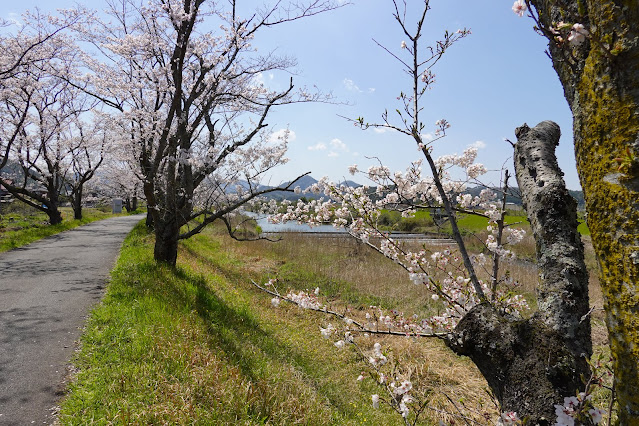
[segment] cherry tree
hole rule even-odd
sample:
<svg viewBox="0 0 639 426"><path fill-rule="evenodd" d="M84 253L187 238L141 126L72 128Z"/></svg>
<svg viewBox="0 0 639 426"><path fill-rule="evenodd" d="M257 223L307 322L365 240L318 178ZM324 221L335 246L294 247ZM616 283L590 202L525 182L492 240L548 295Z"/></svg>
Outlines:
<svg viewBox="0 0 639 426"><path fill-rule="evenodd" d="M573 114L573 133L578 171L586 202L589 227L599 266L599 277L604 297L611 350L614 359L615 389L618 400L620 424L632 424L639 416L639 394L636 387L639 382L639 326L636 319L639 289L639 214L636 203L639 186L638 136L639 132L639 75L636 71L639 55L637 41L638 36L639 5L635 2L566 0L558 1L536 0L517 0L512 9L521 16L528 14L535 22L535 30L548 39L548 54L563 86L564 94Z"/></svg>
<svg viewBox="0 0 639 426"><path fill-rule="evenodd" d="M156 260L172 264L176 263L178 241L196 234L213 221L227 217L248 201L265 192L257 188L262 173L285 161L286 138L273 142L269 137L267 118L274 107L290 103L327 100L324 95L294 88L292 80L280 91L260 84L260 74L285 71L295 64L292 59L267 52L261 55L251 44L252 40L270 27L321 13L337 7L331 0L280 2L243 11L241 1L167 0L113 0L108 2L108 19L91 18L82 26L76 26L79 43L92 45L94 55L86 54L85 67L91 71L81 79L68 76L78 88L87 84L87 91L117 112L120 140L137 162L156 238L154 256Z"/></svg>
<svg viewBox="0 0 639 426"><path fill-rule="evenodd" d="M14 23L0 19L0 27L4 31L0 36L0 102L4 105L0 112L3 125L0 141L0 169L5 166L9 159L9 151L21 130L28 114L32 80L30 73L34 68L40 68L53 58L60 55L64 45L61 41L61 33L80 18L76 15L70 13L63 19L51 17L47 19L36 11L32 13L27 12L21 17L24 21L18 26Z"/></svg>
<svg viewBox="0 0 639 426"><path fill-rule="evenodd" d="M106 155L109 133L104 127L97 115L93 115L94 121L88 124L78 117L70 125L65 136L69 141L68 149L71 166L67 175L66 186L67 192L70 197L75 219L82 219L82 210L86 186L95 176L97 171L102 165Z"/></svg>
<svg viewBox="0 0 639 426"><path fill-rule="evenodd" d="M113 148L101 167L101 174L96 178L97 183L94 186L97 191L104 196L122 198L126 210L130 212L136 210L138 206L138 201L142 196L142 179L136 171L138 170L136 163L124 152L120 152Z"/></svg>
<svg viewBox="0 0 639 426"><path fill-rule="evenodd" d="M83 139L78 140L71 129L79 123L80 116L94 106L85 95L55 75L53 67L73 69L76 52L69 50L63 30L78 21L79 15L69 13L63 18L42 16L37 12L24 14L21 28L15 33L8 32L0 38L3 49L3 54L0 66L0 115L3 121L0 136L0 146L2 153L0 168L4 167L9 161L13 161L13 176L6 172L0 175L0 182L16 198L47 214L52 225L63 220L59 211L60 197L70 185L67 179L72 165L79 166L79 152L86 147ZM78 185L71 185L72 192L77 192ZM83 184L91 175L85 175L81 180Z"/></svg>
<svg viewBox="0 0 639 426"><path fill-rule="evenodd" d="M399 63L409 78L410 90L399 94L400 105L394 113L384 112L380 123L370 122L361 117L351 121L361 128L384 128L404 135L415 144L423 159L413 162L405 172L392 172L382 164L361 172L355 164L350 173L365 173L372 185L353 188L322 180L310 191L323 192L327 198L307 202L290 203L285 211L272 215L272 221L297 220L311 225L329 221L348 230L351 235L404 268L413 284L422 286L444 308L441 313L430 318L407 317L397 311L385 312L375 308L360 319L330 310L315 294L308 292L281 294L275 287L259 286L274 296L273 305L286 300L304 308L321 311L344 320L344 331L331 327L321 330L324 335L343 333L336 347L353 344L372 369L372 375L387 395L374 394L371 399L374 405L385 402L402 415L407 424L414 423L427 406L427 401L418 399L412 389L409 371L390 375L381 371L389 356L378 343L372 348L360 348L355 340L358 333L418 336L442 339L456 354L469 356L485 377L503 413L499 424L511 424L520 419L533 424L551 424L555 418L569 416L586 424L598 422L602 412L591 405L583 377L591 375L587 359L592 355L588 297L588 275L583 256L583 247L577 229L576 203L566 189L554 155L560 132L556 124L546 121L531 129L524 125L517 130L518 141L515 145L515 170L538 248L537 257L541 273L537 295L538 310L530 314L525 298L517 293L517 286L500 267L500 262L512 256L508 246L521 240L524 231L509 228L504 222L505 206L509 175L503 174L501 203L488 188L477 198L464 193L467 183L474 183L487 169L475 162L477 151L469 147L462 155L448 155L437 159L432 156L432 146L445 136L450 124L444 118L435 122L435 140L428 140L422 135L432 129L422 121L425 94L435 80L433 67L453 44L470 34L467 29L446 33L435 45L423 48L421 37L431 4L425 0L415 28L408 28L406 17L413 13L407 4L393 0L395 20L402 30L404 40L394 48L382 46ZM421 209L443 209L449 219L457 250L411 249L378 228L381 209L401 210L406 217ZM460 213L484 215L489 221L489 234L484 243L489 256L469 254L457 223ZM465 178L453 178L452 168L462 169ZM579 399L569 399L581 391Z"/></svg>
<svg viewBox="0 0 639 426"><path fill-rule="evenodd" d="M26 106L27 113L18 130L8 154L19 167L19 172L12 176L2 176L0 181L14 197L46 213L51 224L61 223L62 219L59 209L61 195L66 192L72 167L78 167L81 160L79 156L86 147L86 142L82 137L79 141L71 132L71 121L76 120L79 114L86 112L90 105L85 103L86 99L66 82L43 72L31 74L32 80L29 86L21 88L18 101ZM71 191L77 194L81 187L92 174L73 178L76 183L71 186ZM6 113L15 122L20 121L19 110L7 108Z"/></svg>

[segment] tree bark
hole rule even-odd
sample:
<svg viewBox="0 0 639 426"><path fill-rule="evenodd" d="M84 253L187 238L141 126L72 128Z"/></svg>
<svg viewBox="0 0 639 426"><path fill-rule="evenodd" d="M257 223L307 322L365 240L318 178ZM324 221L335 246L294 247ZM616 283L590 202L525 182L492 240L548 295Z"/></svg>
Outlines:
<svg viewBox="0 0 639 426"><path fill-rule="evenodd" d="M77 220L81 220L82 218L82 199L83 191L82 187L80 187L76 189L72 195L72 200L74 215L74 219Z"/></svg>
<svg viewBox="0 0 639 426"><path fill-rule="evenodd" d="M577 167L586 202L589 227L599 266L599 274L615 371L615 386L619 408L619 423L631 424L639 418L639 322L638 318L639 296L639 27L639 2L623 0L606 1L594 0L530 0L539 13L540 24L550 39L549 49L555 68L564 88L564 93L573 113L573 128ZM590 34L586 42L577 47L556 43L547 30L557 21L583 24Z"/></svg>
<svg viewBox="0 0 639 426"><path fill-rule="evenodd" d="M579 375L588 367L584 358L576 358L562 335L548 326L538 314L527 320L517 320L507 317L486 303L475 306L460 322L447 342L448 346L457 354L467 356L473 361L487 381L503 412L513 411L529 425L552 425L555 419L554 404L562 403L564 397L573 395L584 386Z"/></svg>
<svg viewBox="0 0 639 426"><path fill-rule="evenodd" d="M536 242L537 264L542 274L538 289L538 307L540 319L549 327L563 336L570 350L576 358L592 355L591 330L589 318L588 273L584 260L584 250L580 235L577 230L577 203L567 190L554 153L560 137L560 128L555 122L545 121L530 129L526 124L516 129L517 142L514 157L517 181L522 195L522 199Z"/></svg>
<svg viewBox="0 0 639 426"><path fill-rule="evenodd" d="M499 312L487 303L476 306L463 318L449 338L447 343L456 353L470 357L480 370L500 403L502 411L514 411L529 424L550 425L555 420L554 405L562 403L564 397L573 395L585 386L581 379L588 374L587 358L592 352L588 311L588 275L583 256L583 247L577 229L576 203L566 189L554 152L560 136L559 128L555 123L543 122L533 129L523 126L517 129L518 142L515 148L515 166L518 182L536 242L538 263L541 273L537 296L539 310L530 319L516 319Z"/></svg>
<svg viewBox="0 0 639 426"><path fill-rule="evenodd" d="M131 204L131 199L128 195L124 200L124 206L127 212L129 213L133 210Z"/></svg>
<svg viewBox="0 0 639 426"><path fill-rule="evenodd" d="M174 266L176 265L178 249L179 233L180 227L173 216L169 215L167 219L161 219L154 222L155 239L154 254L154 260L165 263Z"/></svg>
<svg viewBox="0 0 639 426"><path fill-rule="evenodd" d="M45 211L49 218L49 222L51 225L55 225L61 223L62 221L62 217L60 211L56 208L58 207L52 207L54 208L49 208L45 210Z"/></svg>

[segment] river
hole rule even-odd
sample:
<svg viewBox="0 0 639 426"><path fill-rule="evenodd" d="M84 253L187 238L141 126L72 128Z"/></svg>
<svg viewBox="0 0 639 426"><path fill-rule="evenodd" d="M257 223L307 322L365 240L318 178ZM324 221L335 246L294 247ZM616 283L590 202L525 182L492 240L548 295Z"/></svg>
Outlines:
<svg viewBox="0 0 639 426"><path fill-rule="evenodd" d="M255 219L262 230L264 234L297 233L304 233L313 234L319 237L341 237L349 235L344 228L336 228L331 225L325 224L311 227L305 224L300 224L294 221L290 221L285 223L270 223L267 216L258 214L251 212L244 212L242 213ZM416 242L434 244L454 244L454 241L446 236L428 235L417 233L411 233L391 232L391 238L398 240L410 240Z"/></svg>

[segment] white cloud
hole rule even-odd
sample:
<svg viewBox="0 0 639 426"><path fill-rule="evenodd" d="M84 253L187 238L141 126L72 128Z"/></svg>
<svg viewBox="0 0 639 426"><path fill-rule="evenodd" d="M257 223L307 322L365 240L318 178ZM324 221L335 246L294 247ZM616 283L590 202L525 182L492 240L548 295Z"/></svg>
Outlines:
<svg viewBox="0 0 639 426"><path fill-rule="evenodd" d="M358 87L352 79L345 78L343 81L343 84L346 89L350 91L358 92L359 93L363 93L364 91ZM365 91L368 93L372 93L375 92L376 88L369 88Z"/></svg>
<svg viewBox="0 0 639 426"><path fill-rule="evenodd" d="M432 133L424 133L426 134L422 134L421 137L424 141L429 141L433 139L434 137Z"/></svg>
<svg viewBox="0 0 639 426"><path fill-rule="evenodd" d="M22 16L20 14L13 12L9 12L7 16L8 16L7 21L18 26L19 27L23 27L23 24L21 20Z"/></svg>
<svg viewBox="0 0 639 426"><path fill-rule="evenodd" d="M483 141L479 140L470 145L473 147L479 150L479 149L483 149L486 147L486 143Z"/></svg>
<svg viewBox="0 0 639 426"><path fill-rule="evenodd" d="M344 151L348 151L348 148L345 143L343 143L340 139L336 138L331 140L330 144L334 149Z"/></svg>
<svg viewBox="0 0 639 426"><path fill-rule="evenodd" d="M324 143L320 142L315 145L307 147L309 148L307 149L311 151L326 150L327 146Z"/></svg>
<svg viewBox="0 0 639 426"><path fill-rule="evenodd" d="M343 81L343 83L346 89L350 91L361 92L361 89L355 84L353 80L346 78Z"/></svg>
<svg viewBox="0 0 639 426"><path fill-rule="evenodd" d="M284 128L276 131L272 133L269 137L269 142L278 142L282 140L286 137L288 132L288 139L287 137L288 142L293 142L296 138L296 133L293 131L289 129L284 129Z"/></svg>
<svg viewBox="0 0 639 426"><path fill-rule="evenodd" d="M328 155L328 157L338 157L339 155L339 154L333 151L330 151Z"/></svg>

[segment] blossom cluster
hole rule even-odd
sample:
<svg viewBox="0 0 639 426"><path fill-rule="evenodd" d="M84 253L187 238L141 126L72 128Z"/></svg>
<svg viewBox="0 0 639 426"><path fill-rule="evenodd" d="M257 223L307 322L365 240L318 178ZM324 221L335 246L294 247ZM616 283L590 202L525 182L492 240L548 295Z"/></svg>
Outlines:
<svg viewBox="0 0 639 426"><path fill-rule="evenodd" d="M391 370L382 370L382 367L388 363L388 359L382 351L382 347L380 343L376 342L373 347L371 353L368 358L372 371L371 375L377 384L386 392L388 399L382 399L378 393L371 396L372 403L374 408L379 408L379 403L381 399L402 415L402 417L407 418L410 412L409 404L417 401L410 393L413 389L413 383L405 376L400 375L396 376L391 373L397 373L397 366L393 366ZM356 379L360 381L365 379L363 374Z"/></svg>
<svg viewBox="0 0 639 426"><path fill-rule="evenodd" d="M441 311L427 320L413 321L398 320L391 324L395 330L411 333L428 333L452 330L461 318L480 301L476 286L470 285L470 277L457 250L449 249L438 251L430 249L410 250L402 243L380 229L378 223L383 209L401 210L403 216L412 216L418 207L436 205L441 202L441 196L432 178L422 177L421 161L415 161L403 172L393 172L384 165L370 166L366 172L361 172L356 165L350 166L351 173L363 173L374 186L353 187L335 184L324 178L305 191L324 194L322 198L309 201L285 202L279 204L271 202L263 206L264 211L270 214L270 221L276 223L292 221L313 226L330 222L336 227L344 228L353 236L393 261L407 271L409 280L415 284L424 286L442 306ZM494 256L513 257L513 253L504 247L518 243L525 235L525 231L503 226L503 210L495 200L496 195L493 190L485 189L477 197L461 193L465 188L466 182L446 179L441 182L450 199L456 199L459 208L488 217L489 223L485 246ZM528 306L524 296L513 294L513 286L496 286L479 279L479 285L484 294L495 303L497 308L515 315L527 310ZM486 169L476 163L477 149L471 146L460 155L448 155L438 158L435 163L444 178L451 166L459 167L467 172L468 179L473 179L477 175L476 171L483 173ZM474 264L482 268L487 260L484 254L473 256Z"/></svg>
<svg viewBox="0 0 639 426"><path fill-rule="evenodd" d="M577 396L565 397L563 405L554 405L557 418L554 426L574 426L576 420L580 417L585 417L594 424L599 424L606 411L593 407L591 403L592 395L581 391Z"/></svg>
<svg viewBox="0 0 639 426"><path fill-rule="evenodd" d="M579 23L570 24L561 21L557 23L553 23L549 30L550 35L558 44L562 44L566 37L571 46L579 46L585 42L590 35L590 34L583 24ZM521 17L522 17L529 8L524 0L516 0L513 4L512 9L514 13ZM565 32L569 29L570 31L567 38Z"/></svg>

